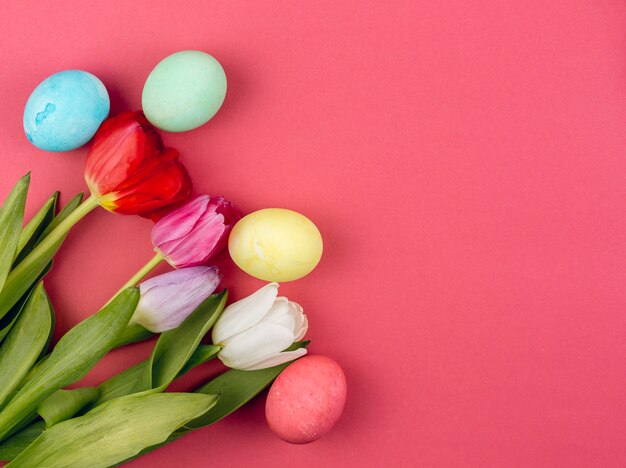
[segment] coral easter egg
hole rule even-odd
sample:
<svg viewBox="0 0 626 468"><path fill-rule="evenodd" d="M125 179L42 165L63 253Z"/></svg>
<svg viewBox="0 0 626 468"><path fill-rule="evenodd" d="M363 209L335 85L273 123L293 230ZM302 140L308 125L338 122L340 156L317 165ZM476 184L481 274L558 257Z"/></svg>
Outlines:
<svg viewBox="0 0 626 468"><path fill-rule="evenodd" d="M212 118L220 108L225 98L227 85L225 72L219 62L212 56L203 52L192 50L188 50L175 53L167 57L157 64L148 77L143 88L142 99L143 110L148 120L156 127L166 131L175 132L182 132L197 128Z"/></svg>
<svg viewBox="0 0 626 468"><path fill-rule="evenodd" d="M291 443L302 444L315 441L330 431L341 416L345 404L347 387L345 376L340 366L332 359L324 356L314 355L301 358L289 366L280 374L271 387L266 402L266 419L271 430L280 438Z"/></svg>
<svg viewBox="0 0 626 468"><path fill-rule="evenodd" d="M91 139L103 121L109 115L110 105L108 93L102 82L95 76L87 72L79 70L66 70L50 76L37 86L30 96L25 107L23 119L24 130L27 137L32 144L41 149L53 152L68 151L81 147Z"/></svg>
<svg viewBox="0 0 626 468"><path fill-rule="evenodd" d="M316 226L306 217L299 213L287 209L267 208L252 213L239 220L229 236L229 252L234 262L247 273L261 280L281 282L296 280L310 273L320 261L323 249L322 237Z"/></svg>

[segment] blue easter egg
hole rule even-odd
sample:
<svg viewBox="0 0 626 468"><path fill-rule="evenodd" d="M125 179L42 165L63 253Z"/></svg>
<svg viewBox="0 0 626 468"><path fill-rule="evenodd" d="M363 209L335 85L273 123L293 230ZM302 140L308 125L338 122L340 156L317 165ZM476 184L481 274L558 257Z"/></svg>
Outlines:
<svg viewBox="0 0 626 468"><path fill-rule="evenodd" d="M102 82L95 76L87 72L78 70L66 70L50 76L35 88L25 106L23 122L26 135L30 142L37 147L44 150L53 152L68 151L81 147L92 138L102 122L108 115L110 107L109 97L106 89Z"/></svg>

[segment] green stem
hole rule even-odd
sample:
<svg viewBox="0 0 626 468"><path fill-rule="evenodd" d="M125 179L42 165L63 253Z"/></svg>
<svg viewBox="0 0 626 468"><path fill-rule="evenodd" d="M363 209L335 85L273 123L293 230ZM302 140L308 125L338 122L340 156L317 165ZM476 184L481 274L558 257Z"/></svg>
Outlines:
<svg viewBox="0 0 626 468"><path fill-rule="evenodd" d="M79 221L99 205L97 198L91 195L65 218L50 234L46 236L38 246L33 250L29 256L36 255L38 250L44 250L67 234L72 227Z"/></svg>
<svg viewBox="0 0 626 468"><path fill-rule="evenodd" d="M146 264L129 280L122 287L118 293L129 287L135 286L148 274L157 266L161 263L164 259L163 255L158 251L153 258Z"/></svg>
<svg viewBox="0 0 626 468"><path fill-rule="evenodd" d="M131 343L144 340L152 336L152 333L141 326L133 322L132 317L126 328L118 338L114 348L121 347ZM109 303L123 291L128 288L136 286L142 279L164 260L163 255L158 251L137 273L127 281L109 301L107 304Z"/></svg>

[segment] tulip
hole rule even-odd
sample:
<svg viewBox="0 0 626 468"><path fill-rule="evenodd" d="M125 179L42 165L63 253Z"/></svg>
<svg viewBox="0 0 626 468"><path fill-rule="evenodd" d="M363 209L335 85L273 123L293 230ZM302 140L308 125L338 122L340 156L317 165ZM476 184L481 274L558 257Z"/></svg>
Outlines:
<svg viewBox="0 0 626 468"><path fill-rule="evenodd" d="M308 322L301 306L283 297L277 297L279 284L270 283L251 295L226 307L214 327L212 333L213 343L222 347L218 356L223 363L232 368L243 370L256 370L275 366L293 360L306 354L305 348L284 352L290 345L304 337L308 327Z"/></svg>
<svg viewBox="0 0 626 468"><path fill-rule="evenodd" d="M101 206L110 211L123 214L136 214L146 217L157 217L166 207L185 201L191 193L191 181L184 166L177 160L178 152L172 148L165 148L159 135L140 111L122 113L105 121L94 136L92 147L88 153L85 166L85 178L92 194Z"/></svg>
<svg viewBox="0 0 626 468"><path fill-rule="evenodd" d="M232 204L221 197L210 197L206 195L202 195L188 202L157 221L152 230L152 241L156 251L162 255L171 265L177 268L204 264L224 248L230 231L239 217Z"/></svg>
<svg viewBox="0 0 626 468"><path fill-rule="evenodd" d="M203 195L179 207L157 221L152 230L152 241L156 252L153 258L145 265L123 286L121 290L135 285L153 269L164 260L176 268L183 268L205 264L225 247L228 235L234 224L239 218L238 214L231 204L222 197L211 197Z"/></svg>
<svg viewBox="0 0 626 468"><path fill-rule="evenodd" d="M92 146L86 158L85 178L92 195L64 218L16 267L7 277L5 290L12 291L10 295L4 295L0 301L0 315L7 312L25 292L23 286L25 277L36 277L41 273L72 227L99 205L110 211L125 214L136 214L146 217L156 218L173 205L184 202L191 193L191 182L186 170L177 160L178 152L171 148L165 148L157 132L147 121L141 112L126 112L105 121L95 135ZM156 256L126 284L132 287L162 260L163 256Z"/></svg>
<svg viewBox="0 0 626 468"><path fill-rule="evenodd" d="M140 299L132 320L153 333L158 333L173 329L179 326L208 296L212 294L220 283L221 277L217 267L198 266L173 271L148 279L140 284Z"/></svg>

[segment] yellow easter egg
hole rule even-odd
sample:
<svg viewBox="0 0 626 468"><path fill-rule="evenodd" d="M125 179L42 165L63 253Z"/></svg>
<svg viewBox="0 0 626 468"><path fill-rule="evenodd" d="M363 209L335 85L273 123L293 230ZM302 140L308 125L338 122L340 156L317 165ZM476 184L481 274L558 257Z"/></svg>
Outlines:
<svg viewBox="0 0 626 468"><path fill-rule="evenodd" d="M299 213L290 210L277 208L269 208L254 212L244 217L233 227L228 244L230 254L234 262L245 272L262 280L279 282L292 281L303 277L312 271L320 261L323 249L323 242L318 228L306 217Z"/></svg>

